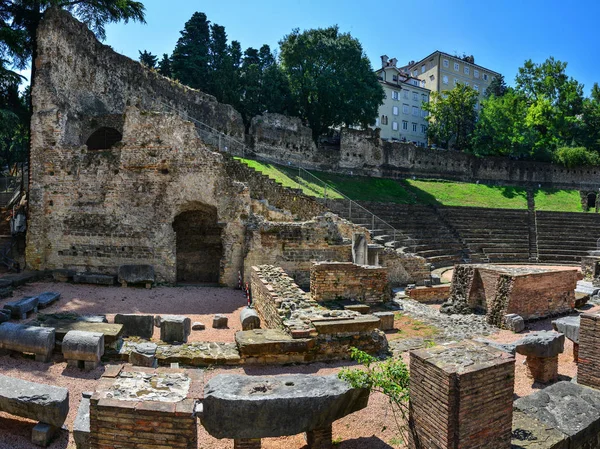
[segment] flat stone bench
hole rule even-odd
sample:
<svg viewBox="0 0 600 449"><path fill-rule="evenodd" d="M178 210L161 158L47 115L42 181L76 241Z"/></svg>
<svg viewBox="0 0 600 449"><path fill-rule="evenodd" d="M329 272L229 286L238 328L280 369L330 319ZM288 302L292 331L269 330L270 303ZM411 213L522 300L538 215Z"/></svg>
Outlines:
<svg viewBox="0 0 600 449"><path fill-rule="evenodd" d="M86 370L91 370L97 367L104 352L104 336L102 333L71 330L64 337L62 343L62 349L63 355L69 367L82 368Z"/></svg>
<svg viewBox="0 0 600 449"><path fill-rule="evenodd" d="M43 292L43 293L37 296L38 300L38 307L39 309L43 309L48 307L60 299L60 293L56 292Z"/></svg>
<svg viewBox="0 0 600 449"><path fill-rule="evenodd" d="M530 334L515 343L517 353L526 356L526 361L531 377L536 381L542 383L547 383L556 381L558 377L558 355L563 352L565 338L563 334L552 331L539 331Z"/></svg>
<svg viewBox="0 0 600 449"><path fill-rule="evenodd" d="M0 325L0 348L18 352L35 354L35 361L48 362L51 360L52 353L54 349L56 338L54 328L45 328L5 322Z"/></svg>
<svg viewBox="0 0 600 449"><path fill-rule="evenodd" d="M146 288L151 288L155 280L155 271L153 265L121 265L118 269L118 281L123 287L127 287L129 283L133 285L138 284L144 284Z"/></svg>
<svg viewBox="0 0 600 449"><path fill-rule="evenodd" d="M10 311L13 318L22 319L26 319L29 312L37 313L38 309L39 297L26 297L19 300L5 303L4 308Z"/></svg>
<svg viewBox="0 0 600 449"><path fill-rule="evenodd" d="M32 439L33 443L44 447L48 445L53 437L64 423L69 410L69 391L65 388L53 386L26 381L8 376L0 375L0 411L14 415L38 421L32 432Z"/></svg>
<svg viewBox="0 0 600 449"><path fill-rule="evenodd" d="M205 385L201 422L209 433L216 438L227 438L234 439L234 448L256 449L261 447L261 438L294 435L307 432L308 449L327 449L332 447L332 423L345 416L366 407L368 402L369 391L365 389L355 389L335 376L290 375L268 376L217 375Z"/></svg>

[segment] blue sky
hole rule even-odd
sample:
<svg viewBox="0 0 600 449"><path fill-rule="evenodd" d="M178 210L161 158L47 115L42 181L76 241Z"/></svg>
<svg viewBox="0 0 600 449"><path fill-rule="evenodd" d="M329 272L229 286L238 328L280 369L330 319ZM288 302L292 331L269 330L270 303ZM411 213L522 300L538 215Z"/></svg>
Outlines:
<svg viewBox="0 0 600 449"><path fill-rule="evenodd" d="M591 0L568 2L530 0L489 2L483 1L440 0L383 2L368 2L352 0L254 0L201 1L179 0L142 0L146 8L147 24L112 24L108 26L106 43L119 52L136 59L139 51L145 49L155 54L171 53L185 23L195 11L205 12L209 20L224 26L229 38L240 41L243 49L250 46L258 48L265 43L277 50L279 40L294 28L303 29L339 25L340 29L359 39L374 68L379 68L381 54L398 58L400 64L423 58L438 49L448 53L473 54L477 64L502 73L509 84L513 83L517 70L527 58L540 63L550 56L568 62L567 73L583 83L587 95L594 82L600 82L600 39L598 35L598 18L600 14L600 2Z"/></svg>

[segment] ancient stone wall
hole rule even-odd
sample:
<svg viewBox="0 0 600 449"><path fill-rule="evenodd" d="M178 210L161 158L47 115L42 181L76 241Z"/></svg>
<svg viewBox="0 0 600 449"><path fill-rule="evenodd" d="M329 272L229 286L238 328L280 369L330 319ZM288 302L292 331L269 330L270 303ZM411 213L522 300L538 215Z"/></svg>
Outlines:
<svg viewBox="0 0 600 449"><path fill-rule="evenodd" d="M425 303L430 302L444 301L448 299L450 295L450 285L449 284L445 285L438 285L430 287L418 287L410 290L408 294L410 298L416 301Z"/></svg>
<svg viewBox="0 0 600 449"><path fill-rule="evenodd" d="M252 303L261 320L262 326L269 329L284 329L283 320L279 313L279 309L284 299L279 297L280 291L274 288L269 278L264 274L262 269L256 266L251 267L250 284L252 295ZM286 296L295 295L305 297L306 294L298 288L285 293ZM281 268L280 273L282 277L288 277Z"/></svg>
<svg viewBox="0 0 600 449"><path fill-rule="evenodd" d="M583 313L581 317L579 335L579 346L577 383L588 386L593 388L600 389L600 315L596 313Z"/></svg>
<svg viewBox="0 0 600 449"><path fill-rule="evenodd" d="M349 262L319 262L312 266L310 274L310 289L312 299L318 302L343 299L349 299L367 303L377 303L386 302L391 299L391 290L388 282L387 269L383 267L360 265Z"/></svg>
<svg viewBox="0 0 600 449"><path fill-rule="evenodd" d="M429 265L424 258L415 254L405 253L399 253L391 248L387 248L379 254L379 263L388 269L388 278L390 286L394 287L411 283L419 285L423 285L425 280L431 279L431 273Z"/></svg>
<svg viewBox="0 0 600 449"><path fill-rule="evenodd" d="M347 235L353 230L364 230L347 222L330 213L305 222L268 222L255 217L256 221L249 226L246 246L247 250L244 267L244 279L250 279L250 268L254 265L272 264L282 267L294 280L297 284L304 288L308 288L310 283L310 270L314 262L323 261L331 261L348 262L352 261L351 245Z"/></svg>

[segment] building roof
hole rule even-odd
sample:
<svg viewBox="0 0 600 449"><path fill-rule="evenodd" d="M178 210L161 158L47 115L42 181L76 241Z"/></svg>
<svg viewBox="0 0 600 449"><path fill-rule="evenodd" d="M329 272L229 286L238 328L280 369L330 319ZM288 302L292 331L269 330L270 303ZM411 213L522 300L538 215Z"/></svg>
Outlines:
<svg viewBox="0 0 600 449"><path fill-rule="evenodd" d="M472 66L485 70L493 74L497 75L501 75L500 73L477 64L466 61L460 57L453 55L437 50L435 51L419 61L411 65L405 67L410 67L411 70L422 63L438 53L445 56L456 59L460 60L464 63L469 64Z"/></svg>
<svg viewBox="0 0 600 449"><path fill-rule="evenodd" d="M426 91L430 94L431 90L427 88L421 86L417 86L409 83L410 80L413 79L421 82L421 80L407 73L400 70L396 67L392 66L387 66L389 67L384 67L374 71L376 74L383 71L387 69L393 69L397 72L402 76L406 78L406 80L397 82L399 84L395 84L386 80L379 80L380 83L387 85L391 87L398 87L402 88L402 84L409 84L413 88L417 88Z"/></svg>

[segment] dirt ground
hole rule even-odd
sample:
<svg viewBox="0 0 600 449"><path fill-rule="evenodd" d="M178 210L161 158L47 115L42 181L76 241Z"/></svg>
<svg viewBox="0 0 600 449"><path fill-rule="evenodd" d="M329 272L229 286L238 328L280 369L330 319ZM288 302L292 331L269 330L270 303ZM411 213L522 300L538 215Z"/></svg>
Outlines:
<svg viewBox="0 0 600 449"><path fill-rule="evenodd" d="M233 341L234 332L240 330L239 312L245 305L245 295L238 290L202 287L161 287L150 290L133 288L105 287L56 283L36 283L16 289L14 298L50 291L59 291L62 296L61 300L43 312L73 311L82 314L107 314L110 323L115 313L166 314L184 314L193 320L206 323L206 331L192 331L191 341ZM367 408L337 421L333 427L333 437L338 449L397 449L406 447L399 437L386 397L375 393L371 397ZM70 412L65 426L71 429L83 391L92 391L104 370L104 366L88 372L67 368L57 355L54 363L40 363L24 356L0 356L0 373L11 376L42 383L66 387L70 392ZM251 375L268 375L293 373L308 374L334 374L344 367L352 364L348 362L318 363L308 365L214 368L204 370L205 381L220 373L235 373ZM29 440L33 422L0 413L0 449L30 449L37 448ZM527 395L544 386L533 383L527 375L524 357L517 355L516 366L515 397ZM430 329L413 320L399 317L394 325L403 331L394 335L394 339L430 335ZM289 437L263 439L263 449L306 449L306 443L303 434ZM560 357L559 373L562 379L569 379L577 372L572 357L572 344L567 340L564 353ZM211 437L199 426L199 449L232 449L232 440L218 440ZM49 448L54 449L76 449L69 432L63 431ZM216 312L229 316L229 329L217 330L211 328L212 317ZM502 331L491 338L498 341L508 342L523 337L507 331ZM551 329L550 320L540 320L530 325L530 330ZM408 364L408 352L401 356ZM0 307L7 300L1 300Z"/></svg>

